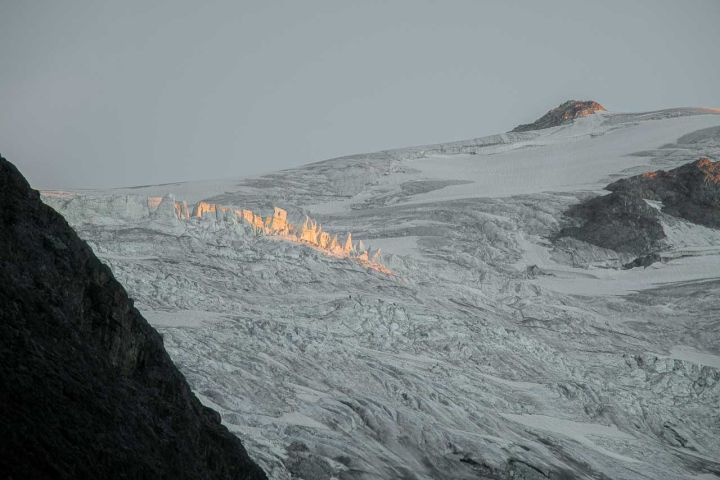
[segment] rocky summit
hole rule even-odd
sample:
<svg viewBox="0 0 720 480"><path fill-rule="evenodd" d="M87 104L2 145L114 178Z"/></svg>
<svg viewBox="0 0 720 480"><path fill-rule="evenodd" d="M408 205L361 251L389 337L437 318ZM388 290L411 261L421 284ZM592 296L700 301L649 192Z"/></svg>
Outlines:
<svg viewBox="0 0 720 480"><path fill-rule="evenodd" d="M569 100L551 110L534 122L529 124L522 124L514 128L511 132L521 132L544 129L559 126L581 117L585 117L600 111L607 111L602 105L594 101L587 101Z"/></svg>
<svg viewBox="0 0 720 480"><path fill-rule="evenodd" d="M0 156L0 358L0 476L15 479L116 479L265 479L265 474L249 457L239 439L222 425L218 413L202 405L165 351L162 338L139 313L121 285L59 214L45 205L14 166Z"/></svg>

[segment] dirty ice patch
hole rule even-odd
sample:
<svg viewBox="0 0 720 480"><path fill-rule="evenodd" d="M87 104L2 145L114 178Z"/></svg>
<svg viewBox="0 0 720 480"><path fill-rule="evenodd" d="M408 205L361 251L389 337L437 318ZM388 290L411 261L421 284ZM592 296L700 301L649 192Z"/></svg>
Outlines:
<svg viewBox="0 0 720 480"><path fill-rule="evenodd" d="M636 463L640 462L639 460L611 451L599 445L592 441L591 437L595 436L613 440L617 440L626 441L635 439L630 435L621 431L614 426L608 426L597 424L578 422L558 418L549 416L532 414L511 414L503 413L502 416L517 423L536 429L545 430L565 436L574 440L583 445L615 459L627 462Z"/></svg>

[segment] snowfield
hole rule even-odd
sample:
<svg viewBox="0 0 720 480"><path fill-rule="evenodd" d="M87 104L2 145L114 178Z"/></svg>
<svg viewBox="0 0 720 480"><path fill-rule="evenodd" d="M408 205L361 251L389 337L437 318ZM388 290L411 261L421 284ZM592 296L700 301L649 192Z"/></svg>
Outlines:
<svg viewBox="0 0 720 480"><path fill-rule="evenodd" d="M657 479L720 478L720 232L667 216L663 224L669 240L662 261L647 268L619 269L633 258L577 241L550 242L563 222L562 211L616 179L646 171L672 168L704 156L720 160L720 114L700 109L677 109L635 114L599 113L556 128L332 159L259 177L98 191L44 192L44 200L64 215L125 286L147 319L162 333L167 349L202 401L222 414L223 422L243 440L251 455L275 479L389 479L566 478ZM354 239L382 249L391 276L292 242L257 234L245 224L210 218L178 220L170 210L148 208L146 197L169 194L192 203L201 200L271 214L274 206L284 208L296 224L309 214L331 232L352 232Z"/></svg>

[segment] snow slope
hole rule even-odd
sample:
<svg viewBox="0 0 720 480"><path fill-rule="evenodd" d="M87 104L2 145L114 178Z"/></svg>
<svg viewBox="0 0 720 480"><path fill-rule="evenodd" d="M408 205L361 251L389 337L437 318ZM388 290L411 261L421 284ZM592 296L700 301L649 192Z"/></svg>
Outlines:
<svg viewBox="0 0 720 480"><path fill-rule="evenodd" d="M663 262L646 269L618 270L627 257L579 242L552 243L547 239L559 229L564 209L619 177L679 165L703 156L720 159L720 115L702 109L676 109L636 114L596 114L562 127L333 159L261 177L111 190L45 194L45 200L61 212L109 265L147 317L163 334L167 348L201 400L222 413L225 424L240 434L249 451L273 478L342 479L584 478L651 479L711 478L720 474L720 317L716 300L720 291L720 232L667 217L668 243ZM352 231L354 239L382 248L392 276L288 242L257 235L243 225L204 218L184 222L142 206L146 196L167 194L189 201L204 200L270 214L274 205L288 210L292 222L315 216L330 233Z"/></svg>

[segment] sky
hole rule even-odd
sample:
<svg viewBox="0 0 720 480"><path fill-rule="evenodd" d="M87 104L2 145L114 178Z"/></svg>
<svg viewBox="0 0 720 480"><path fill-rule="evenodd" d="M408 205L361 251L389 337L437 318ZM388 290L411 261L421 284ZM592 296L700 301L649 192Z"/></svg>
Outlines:
<svg viewBox="0 0 720 480"><path fill-rule="evenodd" d="M280 1L84 1L0 0L0 154L17 165L35 188L101 188L256 175L342 155L479 137L509 130L518 124L530 122L567 99L593 99L612 111L642 111L681 106L720 107L720 0L585 1L375 0Z"/></svg>

